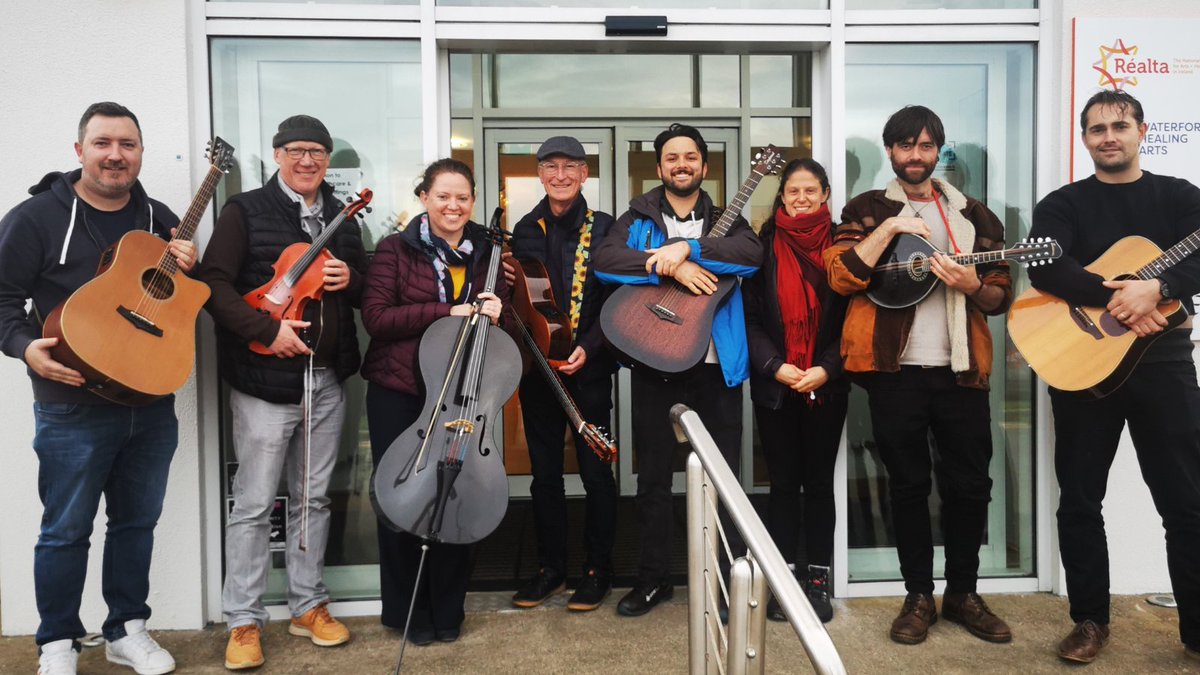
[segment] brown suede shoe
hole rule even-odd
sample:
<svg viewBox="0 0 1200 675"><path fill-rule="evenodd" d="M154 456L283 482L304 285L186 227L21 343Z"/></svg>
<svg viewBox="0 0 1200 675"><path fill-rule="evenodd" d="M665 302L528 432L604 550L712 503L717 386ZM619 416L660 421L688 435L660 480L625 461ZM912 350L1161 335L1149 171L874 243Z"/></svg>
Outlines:
<svg viewBox="0 0 1200 675"><path fill-rule="evenodd" d="M934 598L931 594L915 593L909 593L906 597L900 613L891 625L890 634L891 639L897 642L905 644L917 644L925 640L930 626L936 623L938 617Z"/></svg>
<svg viewBox="0 0 1200 675"><path fill-rule="evenodd" d="M1095 660L1101 649L1107 644L1109 636L1109 627L1105 625L1101 626L1090 620L1085 620L1076 624L1076 625L1069 635L1061 641L1058 647L1058 657L1064 660L1080 663L1090 663Z"/></svg>
<svg viewBox="0 0 1200 675"><path fill-rule="evenodd" d="M1008 625L990 610L983 599L976 592L968 593L948 593L943 596L941 615L946 619L962 625L972 634L986 641L1003 643L1012 641L1012 634Z"/></svg>
<svg viewBox="0 0 1200 675"><path fill-rule="evenodd" d="M1186 644L1184 648L1184 653L1186 657L1199 661L1200 661L1200 647L1193 647Z"/></svg>

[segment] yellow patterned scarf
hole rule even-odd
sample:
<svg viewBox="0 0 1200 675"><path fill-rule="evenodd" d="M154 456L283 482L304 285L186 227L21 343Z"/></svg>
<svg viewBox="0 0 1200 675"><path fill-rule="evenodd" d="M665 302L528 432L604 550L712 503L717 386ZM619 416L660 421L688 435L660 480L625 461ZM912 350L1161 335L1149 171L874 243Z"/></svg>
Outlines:
<svg viewBox="0 0 1200 675"><path fill-rule="evenodd" d="M590 209L586 212L584 224L581 228L575 257L574 270L568 314L572 330L572 343L576 338L580 317L580 311L582 306L584 289L590 258L590 249L592 229L594 222L594 214ZM543 232L547 233L547 226L544 218L537 221Z"/></svg>

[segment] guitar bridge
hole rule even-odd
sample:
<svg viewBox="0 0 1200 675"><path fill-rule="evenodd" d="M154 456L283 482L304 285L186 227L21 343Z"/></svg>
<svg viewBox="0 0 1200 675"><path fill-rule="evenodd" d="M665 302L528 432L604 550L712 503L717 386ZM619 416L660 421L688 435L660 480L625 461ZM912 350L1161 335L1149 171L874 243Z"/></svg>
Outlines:
<svg viewBox="0 0 1200 675"><path fill-rule="evenodd" d="M1083 308L1077 305L1073 305L1070 309L1070 313L1072 318L1076 324L1081 330L1097 340L1103 339L1104 335L1083 309Z"/></svg>
<svg viewBox="0 0 1200 675"><path fill-rule="evenodd" d="M682 321L676 313L658 303L650 304L649 303L645 306L659 319L669 321L678 325L682 325Z"/></svg>
<svg viewBox="0 0 1200 675"><path fill-rule="evenodd" d="M460 419L444 423L445 428L452 431L463 431L468 434L473 433L475 428L474 423L465 419Z"/></svg>
<svg viewBox="0 0 1200 675"><path fill-rule="evenodd" d="M118 306L117 311L120 315L130 322L137 329L142 330L156 337L162 337L164 332L152 322L134 311L122 306Z"/></svg>

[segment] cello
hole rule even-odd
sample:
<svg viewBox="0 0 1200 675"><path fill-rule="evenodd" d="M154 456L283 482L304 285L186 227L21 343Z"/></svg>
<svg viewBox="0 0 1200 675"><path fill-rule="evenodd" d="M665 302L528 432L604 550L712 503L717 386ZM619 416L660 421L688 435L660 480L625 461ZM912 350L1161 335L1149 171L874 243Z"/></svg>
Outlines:
<svg viewBox="0 0 1200 675"><path fill-rule="evenodd" d="M475 312L468 317L450 316L436 320L425 332L419 344L419 365L427 396L418 420L396 438L384 453L371 479L371 500L380 519L391 529L412 534L429 542L468 544L482 539L493 531L508 509L508 484L501 454L492 436L494 421L500 418L501 408L515 390L521 377L521 356L513 339L479 312L483 301L475 300ZM484 291L494 292L504 231L497 226L502 209L497 209L488 232L494 240Z"/></svg>

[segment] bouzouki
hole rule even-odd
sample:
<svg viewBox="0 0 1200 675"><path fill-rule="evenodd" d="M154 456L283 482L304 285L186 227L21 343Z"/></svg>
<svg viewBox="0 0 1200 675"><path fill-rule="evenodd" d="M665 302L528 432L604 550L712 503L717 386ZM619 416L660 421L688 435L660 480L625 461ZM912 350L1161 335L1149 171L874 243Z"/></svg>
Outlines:
<svg viewBox="0 0 1200 675"><path fill-rule="evenodd" d="M1148 347L1168 331L1181 325L1187 319L1187 312L1180 300L1172 299L1159 305L1158 310L1168 322L1165 330L1140 338L1102 307L1090 307L1071 304L1055 296L1031 288L1016 299L1010 310L1007 325L1014 344L1035 372L1051 387L1087 398L1100 398L1113 392L1126 380ZM1153 279L1200 248L1200 231L1196 231L1165 252L1146 238L1135 236L1125 237L1115 243L1085 269L1108 280L1146 280Z"/></svg>
<svg viewBox="0 0 1200 675"><path fill-rule="evenodd" d="M260 312L267 314L277 320L300 320L308 303L320 299L324 293L323 270L324 262L333 258L325 246L343 224L368 207L374 195L370 189L363 189L341 211L321 232L311 244L302 242L293 244L284 249L273 266L275 272L273 278L262 286L244 295L244 300ZM253 340L249 345L252 351L265 355L273 354L269 347Z"/></svg>
<svg viewBox="0 0 1200 675"><path fill-rule="evenodd" d="M871 275L866 294L877 306L893 309L909 307L923 301L941 282L931 269L931 263L936 247L918 235L902 233L894 237L882 254ZM947 254L951 259L963 266L1007 260L1030 266L1049 264L1062 255L1062 249L1055 240L1043 239L1018 242L1012 247L1000 250L960 254Z"/></svg>
<svg viewBox="0 0 1200 675"><path fill-rule="evenodd" d="M126 405L144 405L179 390L193 369L195 349L195 321L210 292L207 285L181 272L165 241L146 230L129 232L102 253L96 277L82 286L47 316L42 336L58 338L58 344L49 351L56 360L78 371L85 377L85 389L113 402ZM174 235L179 240L191 240L220 179L232 163L234 149L218 137L210 143L208 153L210 167Z"/></svg>
<svg viewBox="0 0 1200 675"><path fill-rule="evenodd" d="M736 276L718 277L717 290L711 295L696 295L671 278L662 278L658 285L626 285L616 290L603 306L600 319L603 332L610 345L623 361L632 362L665 374L679 373L695 365L703 359L710 343L713 316L737 282ZM755 164L736 194L706 237L723 237L733 225L762 177L777 170L783 161L782 155L772 144L755 155Z"/></svg>
<svg viewBox="0 0 1200 675"><path fill-rule="evenodd" d="M548 274L542 264L536 261L514 261L515 279L513 286L513 302L506 306L521 329L523 340L534 362L565 412L573 428L603 462L612 463L617 457L617 446L604 429L586 421L564 385L554 366L563 364L570 351L570 321L554 302ZM561 335L560 325L565 327L565 351L561 345L563 340L551 340L552 335ZM544 340L539 340L535 333L546 333ZM550 356L561 356L552 361ZM546 315L553 317L541 320Z"/></svg>

